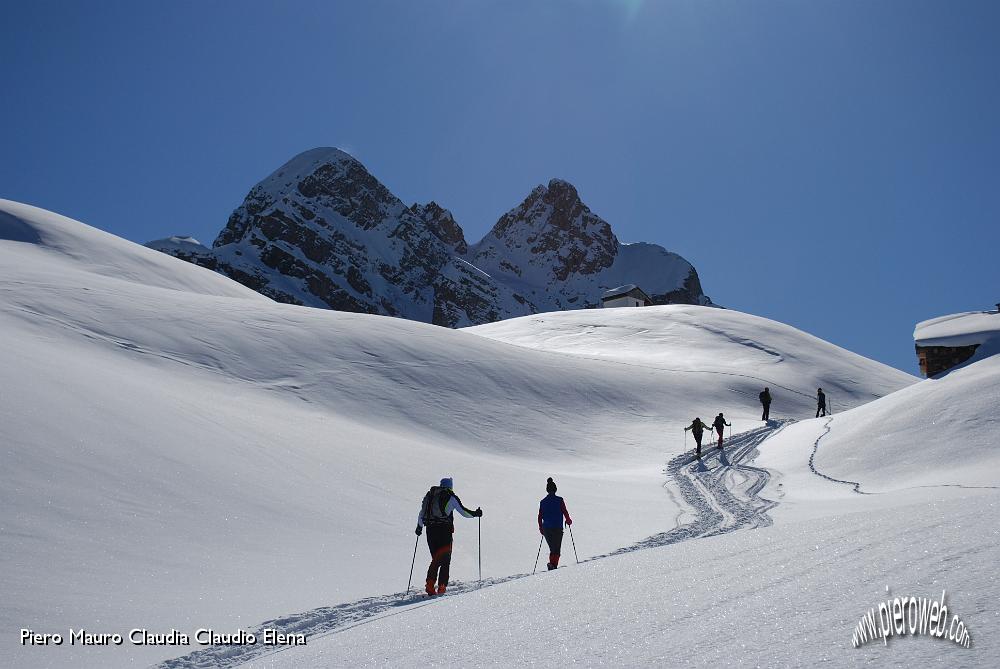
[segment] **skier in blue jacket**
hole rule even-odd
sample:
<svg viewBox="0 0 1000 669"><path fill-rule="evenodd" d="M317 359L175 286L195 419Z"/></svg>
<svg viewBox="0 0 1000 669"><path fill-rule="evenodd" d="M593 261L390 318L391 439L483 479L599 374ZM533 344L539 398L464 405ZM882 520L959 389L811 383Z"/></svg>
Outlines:
<svg viewBox="0 0 1000 669"><path fill-rule="evenodd" d="M559 559L563 534L563 519L565 518L566 525L572 525L572 521L562 497L556 496L557 486L550 476L546 486L547 496L541 500L539 509L538 518L539 531L545 538L550 550L549 561L547 565L548 570L553 570L557 568Z"/></svg>

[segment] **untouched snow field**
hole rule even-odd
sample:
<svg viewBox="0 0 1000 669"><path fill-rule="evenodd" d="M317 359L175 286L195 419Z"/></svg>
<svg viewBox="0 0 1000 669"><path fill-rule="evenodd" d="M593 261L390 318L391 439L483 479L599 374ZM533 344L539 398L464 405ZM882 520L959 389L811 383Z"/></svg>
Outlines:
<svg viewBox="0 0 1000 669"><path fill-rule="evenodd" d="M943 586L975 639L958 666L1000 659L988 635L996 626L996 491L953 486L995 486L996 358L980 360L942 378L923 382L778 323L726 310L685 306L553 313L455 331L408 321L279 305L219 275L33 207L0 200L0 428L6 465L0 469L1 666L126 666L181 656L200 647L23 647L17 642L20 628L66 634L70 627L96 632L249 629L281 616L336 621L337 605L358 611L360 626L310 638L309 645L249 661L284 666L483 664L506 662L658 664L798 664L798 657L896 662L953 652L943 640L905 639L853 651L849 638L858 618L891 587L893 592L936 597ZM547 475L555 477L571 511L581 559L629 548L629 552L407 608L399 596L412 554L417 506L427 487L450 474L466 506L483 506L483 576L491 582L527 572L539 541L534 517ZM708 421L720 410L735 424L728 454L691 464L681 428L697 415ZM458 518L452 574L459 592L476 579L476 521ZM772 419L810 419L761 427L757 394L765 384L773 391ZM827 390L837 412L832 421L811 419L817 385ZM912 445L887 440L875 453L859 437L875 425ZM426 545L420 540L414 583L426 567ZM961 421L940 416L965 401ZM365 618L381 606L393 607L382 619Z"/></svg>

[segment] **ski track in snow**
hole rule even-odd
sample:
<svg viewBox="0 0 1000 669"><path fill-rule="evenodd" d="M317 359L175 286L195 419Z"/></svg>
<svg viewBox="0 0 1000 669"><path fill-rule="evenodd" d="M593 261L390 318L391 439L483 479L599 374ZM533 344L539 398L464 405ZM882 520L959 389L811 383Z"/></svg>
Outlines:
<svg viewBox="0 0 1000 669"><path fill-rule="evenodd" d="M815 475L832 482L851 486L853 491L857 494L864 495L878 495L883 493L877 492L870 492L861 490L862 483L852 481L837 479L821 472L816 467L814 461L817 454L820 442L831 433L832 429L831 424L833 418L830 416L825 423L823 433L818 436L813 445L813 449L808 462L809 468ZM997 489L997 486L979 486L945 483L939 484L914 486L910 488L901 488L901 490L919 488L938 488L947 487L967 489Z"/></svg>
<svg viewBox="0 0 1000 669"><path fill-rule="evenodd" d="M671 529L609 553L585 559L580 563L607 557L735 531L769 526L773 523L766 513L778 503L758 496L770 478L768 470L748 464L758 455L757 447L766 439L793 421L771 421L765 426L730 437L721 452L713 445L703 445L701 462L696 459L693 449L677 455L668 462L664 472L668 478L664 485L670 494L669 484L676 486L694 518ZM264 622L251 631L257 636L258 644L239 646L213 646L154 665L160 669L203 669L211 667L233 667L295 646L270 647L261 645L263 630L268 629L287 634L304 634L309 639L339 633L376 620L432 604L439 598L429 599L417 588L404 593L369 597L356 601L285 616ZM530 576L526 573L474 582L452 581L446 597Z"/></svg>
<svg viewBox="0 0 1000 669"><path fill-rule="evenodd" d="M757 447L766 439L791 422L787 421L771 421L768 425L731 437L721 452L713 445L703 445L701 462L695 458L693 451L682 452L668 462L665 472L669 479L680 491L683 500L693 511L695 518L666 532L649 537L630 546L618 549L608 555L616 555L643 549L668 545L691 539L722 534L745 528L769 527L772 523L766 512L777 505L776 501L760 498L758 494L770 479L769 471L748 464L757 456Z"/></svg>
<svg viewBox="0 0 1000 669"><path fill-rule="evenodd" d="M831 427L832 417L829 417L825 423L823 433L818 436L813 445L813 449L808 462L808 466L813 473L822 478L834 482L852 486L853 492L864 495L871 494L860 490L861 483L857 482L837 479L822 473L815 466L814 460L818 451L820 441L830 433L832 429Z"/></svg>

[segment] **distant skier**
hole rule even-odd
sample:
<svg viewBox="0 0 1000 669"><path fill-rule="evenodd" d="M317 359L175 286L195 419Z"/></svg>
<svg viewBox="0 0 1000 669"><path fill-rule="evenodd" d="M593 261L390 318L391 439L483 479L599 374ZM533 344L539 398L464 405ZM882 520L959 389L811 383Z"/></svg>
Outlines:
<svg viewBox="0 0 1000 669"><path fill-rule="evenodd" d="M429 595L444 594L448 583L454 531L453 512L458 511L463 517L482 517L482 509L468 510L453 491L453 478L442 478L439 485L431 487L424 497L419 514L415 534L420 537L423 527L427 526L427 542L432 558L427 572L425 592Z"/></svg>
<svg viewBox="0 0 1000 669"><path fill-rule="evenodd" d="M821 388L818 388L817 393L817 408L816 417L825 416L827 411L826 398L825 394Z"/></svg>
<svg viewBox="0 0 1000 669"><path fill-rule="evenodd" d="M769 388L767 387L758 395L763 408L761 420L767 422L769 419L769 412L771 401L771 396L769 392Z"/></svg>
<svg viewBox="0 0 1000 669"><path fill-rule="evenodd" d="M718 449L723 449L724 427L732 425L726 421L722 412L720 412L714 420L713 425L718 434Z"/></svg>
<svg viewBox="0 0 1000 669"><path fill-rule="evenodd" d="M701 421L700 417L696 417L690 426L684 428L685 432L691 430L697 445L696 456L699 460L701 457L701 448L702 444L703 430L711 430L711 428L703 422Z"/></svg>
<svg viewBox="0 0 1000 669"><path fill-rule="evenodd" d="M563 498L556 495L557 487L552 478L548 477L546 486L547 496L541 500L539 508L538 519L539 531L545 538L550 550L549 561L547 565L548 570L553 570L557 568L560 557L561 544L564 532L563 525L564 517L566 525L572 525L572 520L569 515Z"/></svg>

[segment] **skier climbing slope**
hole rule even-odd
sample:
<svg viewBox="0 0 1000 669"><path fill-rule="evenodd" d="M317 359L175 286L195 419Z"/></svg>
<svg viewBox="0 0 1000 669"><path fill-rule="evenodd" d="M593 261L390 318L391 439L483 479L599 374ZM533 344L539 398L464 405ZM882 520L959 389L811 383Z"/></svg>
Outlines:
<svg viewBox="0 0 1000 669"><path fill-rule="evenodd" d="M732 425L726 421L722 412L720 412L714 420L713 425L718 435L718 449L723 449L724 431L725 427Z"/></svg>
<svg viewBox="0 0 1000 669"><path fill-rule="evenodd" d="M572 521L562 497L556 495L557 486L551 477L548 477L546 486L547 496L541 500L539 507L538 518L539 531L545 538L550 550L549 561L547 565L548 570L553 570L557 568L561 552L561 545L563 537L563 519L567 525L572 525Z"/></svg>
<svg viewBox="0 0 1000 669"><path fill-rule="evenodd" d="M454 529L454 515L456 511L461 515L468 518L483 516L482 508L468 510L453 491L453 478L447 477L441 479L439 486L431 487L424 497L418 517L415 533L419 537L425 525L427 529L427 543L432 558L427 572L425 588L426 593L431 596L445 594L449 579Z"/></svg>
<svg viewBox="0 0 1000 669"><path fill-rule="evenodd" d="M703 434L703 430L708 430L712 429L701 420L700 417L696 417L689 426L684 428L685 432L690 430L694 437L696 444L696 456L699 460L701 457L701 450Z"/></svg>

